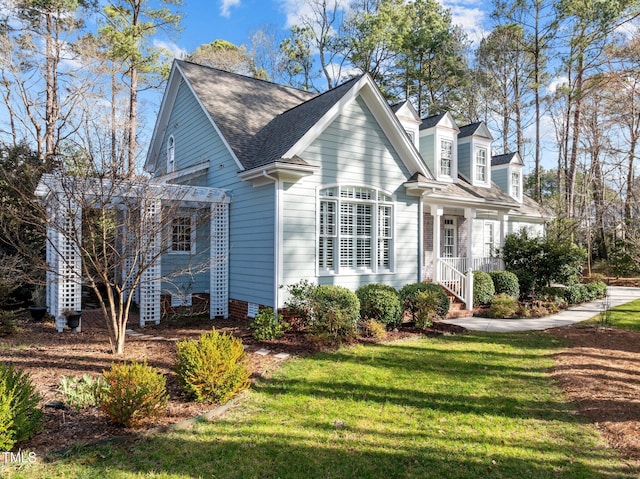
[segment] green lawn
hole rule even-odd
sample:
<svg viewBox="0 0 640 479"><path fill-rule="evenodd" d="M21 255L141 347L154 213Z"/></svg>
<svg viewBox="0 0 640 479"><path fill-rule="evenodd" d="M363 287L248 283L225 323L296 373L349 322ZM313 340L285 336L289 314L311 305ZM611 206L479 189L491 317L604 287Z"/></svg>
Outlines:
<svg viewBox="0 0 640 479"><path fill-rule="evenodd" d="M640 331L640 299L638 299L633 301L616 307L611 309L608 326L625 329ZM588 321L594 324L599 323L601 319L600 316L597 316Z"/></svg>
<svg viewBox="0 0 640 479"><path fill-rule="evenodd" d="M362 346L290 361L270 379L256 384L245 398L214 423L198 422L192 431L174 431L135 441L73 451L51 463L33 466L11 473L8 477L117 478L405 478L469 479L484 478L534 479L539 478L629 478L638 477L598 435L592 426L582 422L546 373L553 363L552 355L563 345L546 333L498 334L470 334L406 341L374 346Z"/></svg>

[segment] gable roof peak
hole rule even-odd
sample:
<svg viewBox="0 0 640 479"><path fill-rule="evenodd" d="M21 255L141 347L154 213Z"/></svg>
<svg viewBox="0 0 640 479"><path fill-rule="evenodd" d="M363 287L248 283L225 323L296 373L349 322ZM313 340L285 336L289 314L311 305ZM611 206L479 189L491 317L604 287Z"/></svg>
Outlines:
<svg viewBox="0 0 640 479"><path fill-rule="evenodd" d="M523 163L520 156L517 152L510 152L506 153L492 156L491 162L491 166L497 166L509 164L513 164L523 166Z"/></svg>
<svg viewBox="0 0 640 479"><path fill-rule="evenodd" d="M471 136L477 136L486 138L493 141L493 137L490 132L486 125L483 121L479 121L465 125L459 128L458 139L463 138Z"/></svg>

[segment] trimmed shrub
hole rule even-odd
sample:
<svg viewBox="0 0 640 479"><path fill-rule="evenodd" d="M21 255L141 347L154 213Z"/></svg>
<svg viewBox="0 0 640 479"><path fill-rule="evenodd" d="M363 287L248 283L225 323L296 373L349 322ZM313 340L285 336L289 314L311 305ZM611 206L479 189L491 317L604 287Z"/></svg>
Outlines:
<svg viewBox="0 0 640 479"><path fill-rule="evenodd" d="M37 406L41 398L36 392L29 374L10 365L2 363L0 367L0 448L6 451L11 450L14 444L27 440L40 429L42 417L42 412Z"/></svg>
<svg viewBox="0 0 640 479"><path fill-rule="evenodd" d="M592 281L584 285L588 292L588 296L592 299L589 300L594 300L605 297L607 294L607 286L605 282L599 281Z"/></svg>
<svg viewBox="0 0 640 479"><path fill-rule="evenodd" d="M520 290L518 278L514 273L507 271L493 271L489 273L494 286L495 294L505 294L518 299L520 295Z"/></svg>
<svg viewBox="0 0 640 479"><path fill-rule="evenodd" d="M215 329L202 335L196 340L185 340L177 342L177 358L175 369L180 383L187 394L199 402L209 402L219 404L225 403L238 393L249 386L249 371L246 364L246 355L241 339L225 333L220 333Z"/></svg>
<svg viewBox="0 0 640 479"><path fill-rule="evenodd" d="M537 295L537 298L544 301L550 301L555 302L562 303L566 302L566 296L565 287L545 287L540 289Z"/></svg>
<svg viewBox="0 0 640 479"><path fill-rule="evenodd" d="M402 314L402 308L398 293L393 287L377 283L362 286L357 289L355 293L360 302L360 317L364 320L373 319L385 325L396 326L401 322Z"/></svg>
<svg viewBox="0 0 640 479"><path fill-rule="evenodd" d="M399 295L400 299L405 310L410 311L415 322L418 320L418 315L421 309L418 298L418 294L421 292L432 292L439 296L435 313L438 318L444 319L448 313L450 304L449 299L444 290L439 285L432 283L422 283L414 283L406 285L400 290Z"/></svg>
<svg viewBox="0 0 640 479"><path fill-rule="evenodd" d="M105 384L100 393L100 404L102 411L106 413L113 422L128 427L138 426L149 420L159 417L165 410L168 398L166 391L166 377L156 369L145 363L133 362L129 363L113 364L110 370L103 371Z"/></svg>
<svg viewBox="0 0 640 479"><path fill-rule="evenodd" d="M582 284L576 284L565 287L565 298L568 304L572 305L581 303L585 301L585 296L586 290Z"/></svg>
<svg viewBox="0 0 640 479"><path fill-rule="evenodd" d="M329 341L351 339L357 335L357 324L360 314L360 303L356 294L344 287L331 285L321 285L315 288L312 298L312 317L309 325L313 333L325 335Z"/></svg>
<svg viewBox="0 0 640 479"><path fill-rule="evenodd" d="M493 297L488 311L487 312L488 316L494 318L512 318L516 317L519 306L518 300L509 294L502 293Z"/></svg>
<svg viewBox="0 0 640 479"><path fill-rule="evenodd" d="M490 275L484 272L475 270L473 274L474 281L473 286L473 298L474 306L477 306L489 304L495 294L495 289Z"/></svg>
<svg viewBox="0 0 640 479"><path fill-rule="evenodd" d="M385 337L387 333L385 325L379 321L372 319L361 321L360 326L361 332L363 336L376 338L381 339Z"/></svg>
<svg viewBox="0 0 640 479"><path fill-rule="evenodd" d="M441 310L441 297L438 291L432 290L418 291L415 301L417 309L417 315L415 320L415 324L417 328L425 330L432 326L434 320L442 319L439 313Z"/></svg>
<svg viewBox="0 0 640 479"><path fill-rule="evenodd" d="M60 381L60 387L65 399L65 403L77 410L78 410L100 405L100 394L106 385L103 377L93 377L85 373L81 377L63 376Z"/></svg>
<svg viewBox="0 0 640 479"><path fill-rule="evenodd" d="M249 324L249 328L253 331L253 337L257 340L263 340L276 339L282 337L289 327L288 323L284 322L282 314L278 314L277 320L276 320L273 309L271 307L260 310L252 322Z"/></svg>

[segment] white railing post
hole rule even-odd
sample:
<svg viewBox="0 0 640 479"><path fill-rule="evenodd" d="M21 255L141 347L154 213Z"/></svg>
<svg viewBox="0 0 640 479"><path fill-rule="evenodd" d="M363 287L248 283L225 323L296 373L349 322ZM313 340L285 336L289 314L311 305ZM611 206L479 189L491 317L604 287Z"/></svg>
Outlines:
<svg viewBox="0 0 640 479"><path fill-rule="evenodd" d="M467 279L466 283L467 289L466 301L466 306L468 310L473 310L473 300L474 302L473 293L474 280L473 273L473 269L469 268L466 275Z"/></svg>

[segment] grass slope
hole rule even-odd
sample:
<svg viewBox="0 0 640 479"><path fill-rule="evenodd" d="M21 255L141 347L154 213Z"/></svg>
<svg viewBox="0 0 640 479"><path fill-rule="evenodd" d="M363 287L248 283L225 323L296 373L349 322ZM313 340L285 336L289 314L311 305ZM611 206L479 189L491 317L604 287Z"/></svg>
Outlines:
<svg viewBox="0 0 640 479"><path fill-rule="evenodd" d="M10 477L121 478L457 478L617 478L636 477L588 424L582 423L546 372L553 364L552 355L563 345L543 332L504 335L479 333L351 348L288 362L271 378L257 383L245 400L213 423L200 422L190 431L173 431L126 444L114 444L77 451L50 464L41 464L10 473Z"/></svg>

